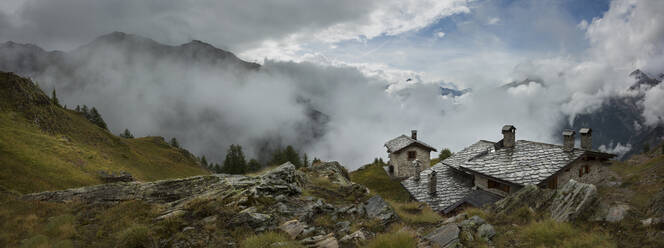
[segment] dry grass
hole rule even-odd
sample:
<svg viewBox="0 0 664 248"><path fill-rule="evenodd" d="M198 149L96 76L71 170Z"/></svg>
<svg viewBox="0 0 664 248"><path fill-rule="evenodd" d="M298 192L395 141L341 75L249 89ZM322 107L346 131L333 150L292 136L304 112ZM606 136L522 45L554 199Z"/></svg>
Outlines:
<svg viewBox="0 0 664 248"><path fill-rule="evenodd" d="M298 243L294 241L290 241L286 235L282 233L271 232L264 233L252 236L245 239L240 243L240 248L252 248L275 247L280 247L299 248L303 246ZM272 245L279 242L280 246L274 246Z"/></svg>
<svg viewBox="0 0 664 248"><path fill-rule="evenodd" d="M400 218L407 223L413 225L426 225L435 224L443 220L443 218L424 203L416 202L399 202L388 200L387 202L390 204Z"/></svg>

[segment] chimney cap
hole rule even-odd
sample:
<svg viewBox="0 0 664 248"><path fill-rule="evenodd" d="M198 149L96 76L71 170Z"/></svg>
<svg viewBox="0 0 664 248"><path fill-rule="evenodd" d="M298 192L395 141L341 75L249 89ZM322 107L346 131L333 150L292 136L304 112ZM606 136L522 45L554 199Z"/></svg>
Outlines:
<svg viewBox="0 0 664 248"><path fill-rule="evenodd" d="M579 131L580 134L583 135L590 134L592 133L592 129L590 128L581 128Z"/></svg>
<svg viewBox="0 0 664 248"><path fill-rule="evenodd" d="M563 133L562 131L563 136L571 136L575 135L575 131L573 130L563 130Z"/></svg>
<svg viewBox="0 0 664 248"><path fill-rule="evenodd" d="M502 127L502 131L503 133L508 132L512 132L516 130L516 128L512 125L505 125Z"/></svg>

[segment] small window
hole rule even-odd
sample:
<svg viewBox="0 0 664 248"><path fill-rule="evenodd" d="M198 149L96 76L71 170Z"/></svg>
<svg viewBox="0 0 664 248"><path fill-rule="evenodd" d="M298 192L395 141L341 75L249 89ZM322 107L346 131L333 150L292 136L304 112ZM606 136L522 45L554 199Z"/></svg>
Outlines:
<svg viewBox="0 0 664 248"><path fill-rule="evenodd" d="M587 164L585 167L585 172L587 175L590 171L590 168Z"/></svg>
<svg viewBox="0 0 664 248"><path fill-rule="evenodd" d="M509 192L509 185L503 184L492 180L488 180L488 185L487 185L489 189L495 188L505 192Z"/></svg>
<svg viewBox="0 0 664 248"><path fill-rule="evenodd" d="M408 151L408 160L412 160L416 159L416 151Z"/></svg>
<svg viewBox="0 0 664 248"><path fill-rule="evenodd" d="M579 170L579 177L582 177L583 175L583 170L581 167Z"/></svg>
<svg viewBox="0 0 664 248"><path fill-rule="evenodd" d="M569 172L570 170L569 166L568 168L565 169L565 172Z"/></svg>

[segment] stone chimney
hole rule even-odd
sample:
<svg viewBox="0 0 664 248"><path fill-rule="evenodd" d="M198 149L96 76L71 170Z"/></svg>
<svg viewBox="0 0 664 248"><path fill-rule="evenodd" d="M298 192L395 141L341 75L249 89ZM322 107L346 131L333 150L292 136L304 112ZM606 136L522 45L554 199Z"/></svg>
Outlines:
<svg viewBox="0 0 664 248"><path fill-rule="evenodd" d="M581 136L581 148L584 149L588 150L592 150L592 129L590 128L581 128L579 131L579 132Z"/></svg>
<svg viewBox="0 0 664 248"><path fill-rule="evenodd" d="M436 195L437 191L436 187L437 183L437 173L436 171L432 169L430 174L429 175L429 194L433 196Z"/></svg>
<svg viewBox="0 0 664 248"><path fill-rule="evenodd" d="M565 130L562 132L563 136L563 149L566 151L572 151L574 148L575 138L574 140L575 132L576 131L570 130Z"/></svg>
<svg viewBox="0 0 664 248"><path fill-rule="evenodd" d="M515 134L516 128L512 125L504 125L502 129L503 139L503 147L506 148L513 148L515 145Z"/></svg>
<svg viewBox="0 0 664 248"><path fill-rule="evenodd" d="M419 182L420 181L421 163L419 160L415 159L412 163L412 164L414 168L414 177L415 181Z"/></svg>
<svg viewBox="0 0 664 248"><path fill-rule="evenodd" d="M411 130L411 138L415 140L417 140L417 130Z"/></svg>

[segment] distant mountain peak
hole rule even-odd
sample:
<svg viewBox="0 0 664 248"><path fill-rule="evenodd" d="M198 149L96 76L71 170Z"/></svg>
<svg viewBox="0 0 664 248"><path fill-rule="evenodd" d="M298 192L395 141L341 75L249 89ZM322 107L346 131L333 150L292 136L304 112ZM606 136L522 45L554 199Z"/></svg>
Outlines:
<svg viewBox="0 0 664 248"><path fill-rule="evenodd" d="M662 73L658 74L659 79L652 77L651 77L646 73L640 70L641 69L636 69L636 70L630 73L629 76L635 79L636 79L636 81L633 85L628 88L631 90L640 89L643 84L647 87L651 87L655 86L661 82L664 78L664 74Z"/></svg>

